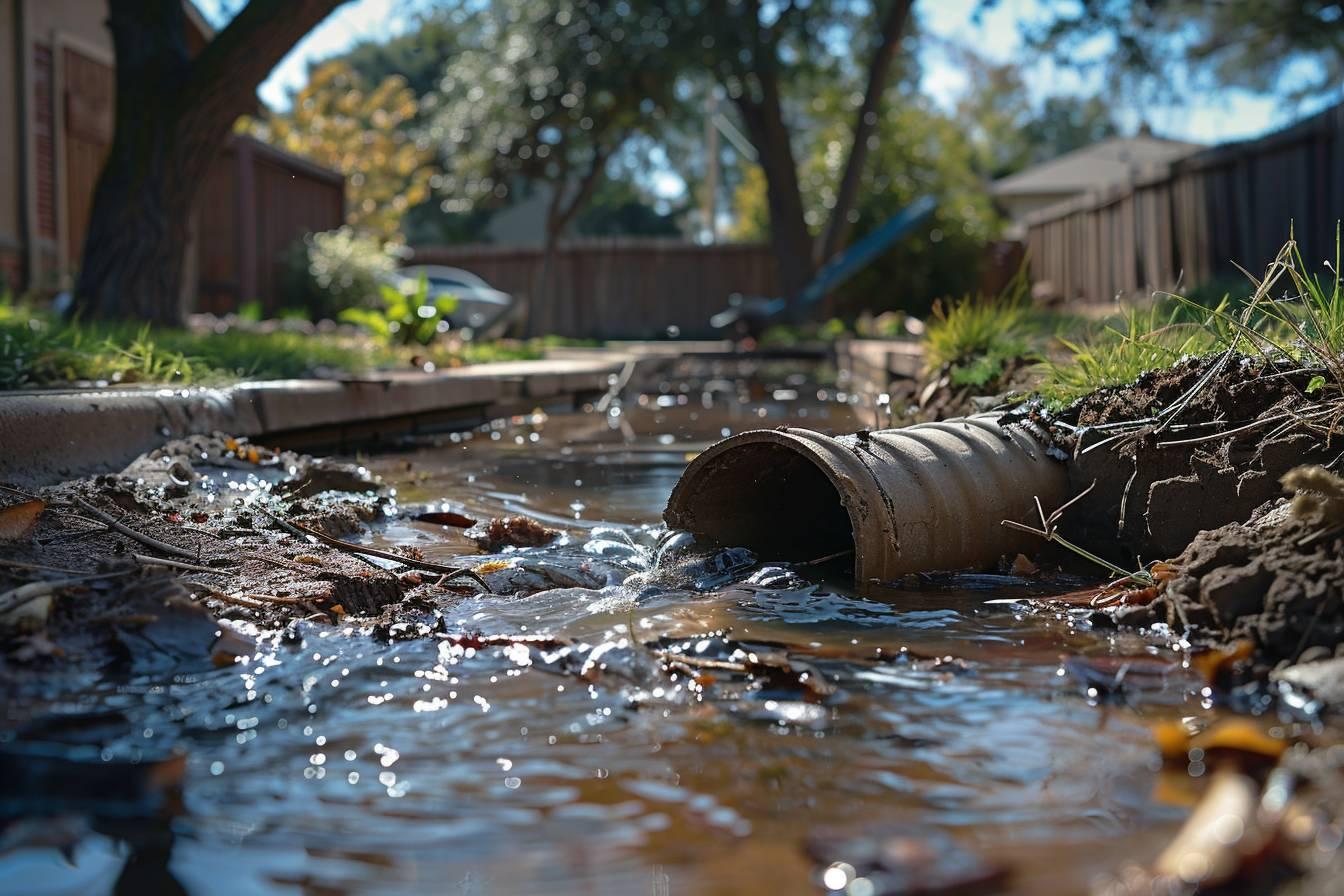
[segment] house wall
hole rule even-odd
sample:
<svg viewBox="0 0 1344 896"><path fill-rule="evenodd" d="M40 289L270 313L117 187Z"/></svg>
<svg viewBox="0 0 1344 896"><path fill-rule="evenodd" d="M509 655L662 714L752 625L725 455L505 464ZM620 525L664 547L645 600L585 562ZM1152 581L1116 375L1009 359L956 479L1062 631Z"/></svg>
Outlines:
<svg viewBox="0 0 1344 896"><path fill-rule="evenodd" d="M51 45L54 33L58 31L107 54L114 52L111 36L106 26L108 14L106 0L27 0L27 14L30 33L34 39Z"/></svg>
<svg viewBox="0 0 1344 896"><path fill-rule="evenodd" d="M0 282L0 287L18 285L23 271L23 179L21 169L22 158L20 136L23 132L19 125L20 64L17 7L19 0L0 0Z"/></svg>
<svg viewBox="0 0 1344 896"><path fill-rule="evenodd" d="M995 196L996 200L1004 209L1013 223L1021 223L1026 216L1034 212L1039 211L1068 199L1079 194L1062 192L1058 193L1018 194Z"/></svg>

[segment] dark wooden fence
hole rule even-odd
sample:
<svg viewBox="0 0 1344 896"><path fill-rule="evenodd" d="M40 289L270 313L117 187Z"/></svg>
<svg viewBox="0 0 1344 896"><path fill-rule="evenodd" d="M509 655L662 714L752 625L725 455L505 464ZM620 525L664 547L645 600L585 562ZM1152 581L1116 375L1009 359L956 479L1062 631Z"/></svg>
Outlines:
<svg viewBox="0 0 1344 896"><path fill-rule="evenodd" d="M1158 289L1186 288L1238 273L1235 264L1261 273L1288 238L1291 224L1305 261L1315 269L1324 258L1334 258L1335 223L1344 217L1344 108L1342 104L1261 139L1220 145L1171 164L1143 172L1130 181L1039 211L1027 219L1031 278L1063 299L1106 301L1122 294L1139 295Z"/></svg>
<svg viewBox="0 0 1344 896"><path fill-rule="evenodd" d="M241 303L259 299L265 311L274 313L286 304L283 293L286 254L295 241L310 233L339 227L344 221L344 177L336 173L242 135L234 135L212 167L199 199L196 238L199 289L196 310L222 312L236 310Z"/></svg>
<svg viewBox="0 0 1344 896"><path fill-rule="evenodd" d="M485 245L416 248L408 263L446 265L467 269L502 290L528 299L527 335L553 334L571 337L600 339L657 337L676 327L685 338L711 337L708 318L724 307L730 294L775 295L774 263L768 246L757 244L700 245L671 240L641 238L581 239L560 244L549 280L555 285L538 300L543 258L539 248Z"/></svg>

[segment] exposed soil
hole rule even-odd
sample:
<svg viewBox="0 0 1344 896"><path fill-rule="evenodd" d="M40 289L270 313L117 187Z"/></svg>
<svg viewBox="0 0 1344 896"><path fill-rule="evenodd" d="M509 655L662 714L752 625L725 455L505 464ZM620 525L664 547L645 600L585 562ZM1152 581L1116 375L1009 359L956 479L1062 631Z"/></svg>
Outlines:
<svg viewBox="0 0 1344 896"><path fill-rule="evenodd" d="M1178 571L1155 601L1144 607L1127 607L1116 612L1117 620L1130 624L1164 622L1177 630L1198 630L1225 642L1246 640L1254 645L1253 661L1263 675L1272 667L1344 657L1344 528L1325 528L1318 520L1296 518L1285 501L1243 523L1235 523L1199 533L1173 564Z"/></svg>
<svg viewBox="0 0 1344 896"><path fill-rule="evenodd" d="M1071 457L1070 474L1075 491L1093 490L1065 515L1063 528L1120 563L1176 556L1200 531L1246 520L1255 509L1283 494L1278 479L1296 464L1328 463L1340 453L1341 445L1331 449L1325 432L1296 423L1301 410L1313 404L1304 393L1312 372L1277 370L1257 358L1189 359L1173 368L1146 374L1130 387L1098 391L1068 410L1054 429L1058 441ZM1208 383L1199 381L1216 366ZM1117 546L1130 556L1117 556ZM1190 400L1176 409L1185 395Z"/></svg>

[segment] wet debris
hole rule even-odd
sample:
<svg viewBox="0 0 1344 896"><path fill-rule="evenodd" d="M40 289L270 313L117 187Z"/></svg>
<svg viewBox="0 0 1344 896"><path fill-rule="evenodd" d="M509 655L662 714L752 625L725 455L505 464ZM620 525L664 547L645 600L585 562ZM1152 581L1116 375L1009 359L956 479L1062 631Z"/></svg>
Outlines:
<svg viewBox="0 0 1344 896"><path fill-rule="evenodd" d="M438 511L424 511L412 514L411 518L416 521L437 525L468 529L478 525L477 520L462 513L446 510Z"/></svg>
<svg viewBox="0 0 1344 896"><path fill-rule="evenodd" d="M1235 523L1200 533L1179 557L1167 564L1171 572L1158 583L1156 593L1145 592L1143 601L1115 600L1114 621L1128 625L1160 624L1215 644L1246 643L1253 646L1249 659L1255 675L1263 680L1273 668L1344 655L1344 528L1333 522L1335 476L1311 467L1294 470L1284 477L1284 483L1295 491L1294 498L1265 507L1245 523Z"/></svg>
<svg viewBox="0 0 1344 896"><path fill-rule="evenodd" d="M520 547L524 548L545 546L555 541L561 534L559 530L549 528L538 521L529 517L519 515L500 518L494 518L483 524L477 524L464 533L476 543L481 550L488 553L498 552L507 547Z"/></svg>

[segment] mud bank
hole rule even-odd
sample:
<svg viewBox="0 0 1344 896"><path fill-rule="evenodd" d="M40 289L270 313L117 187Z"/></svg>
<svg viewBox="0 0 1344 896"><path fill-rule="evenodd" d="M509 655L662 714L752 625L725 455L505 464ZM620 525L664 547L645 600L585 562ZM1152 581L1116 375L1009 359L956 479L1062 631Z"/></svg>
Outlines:
<svg viewBox="0 0 1344 896"><path fill-rule="evenodd" d="M1010 414L1009 419L1031 418L1043 425L1068 456L1072 493L1080 496L1059 519L1058 531L1123 568L1150 572L1096 598L1112 621L1127 626L1165 625L1201 644L1246 645L1245 673L1261 679L1295 664L1317 664L1299 683L1338 706L1344 695L1344 661L1323 666L1322 661L1344 658L1344 531L1340 483L1328 470L1338 464L1341 450L1334 429L1342 408L1337 396L1308 393L1317 371L1277 366L1263 360L1221 354L1146 374L1131 386L1098 391L1052 420L1033 407Z"/></svg>

